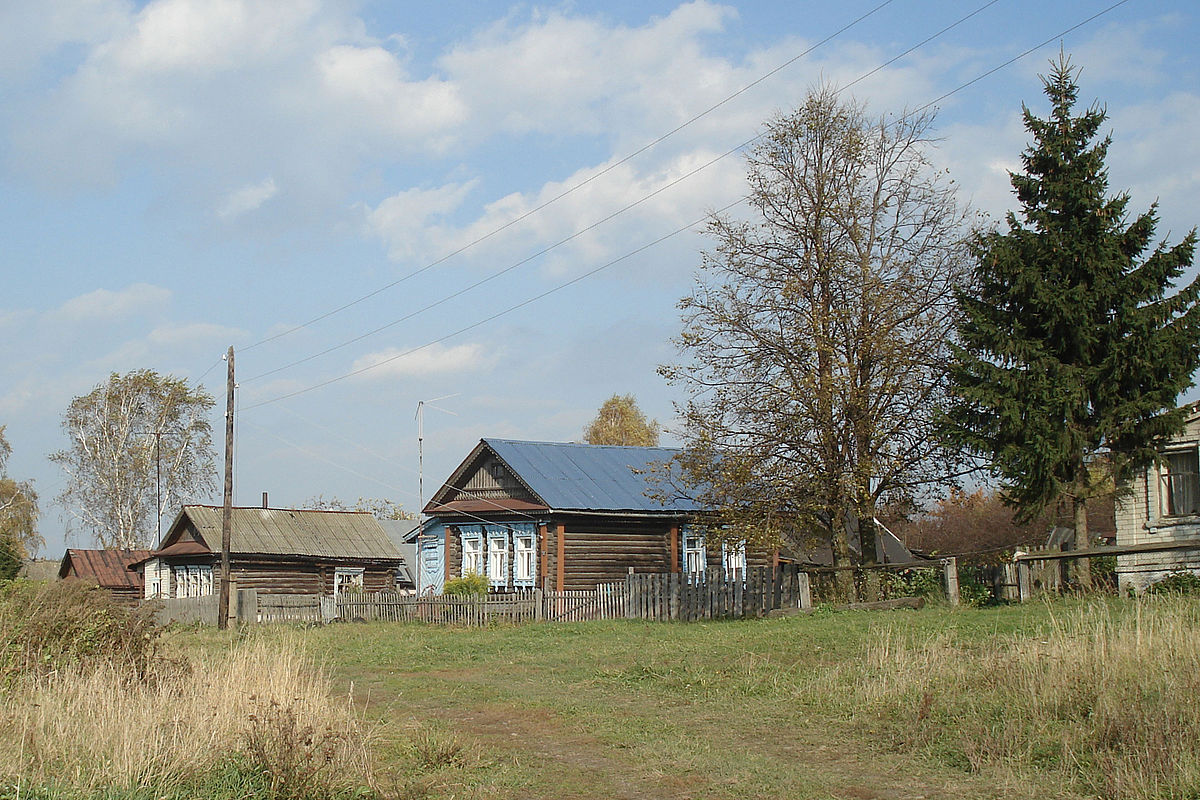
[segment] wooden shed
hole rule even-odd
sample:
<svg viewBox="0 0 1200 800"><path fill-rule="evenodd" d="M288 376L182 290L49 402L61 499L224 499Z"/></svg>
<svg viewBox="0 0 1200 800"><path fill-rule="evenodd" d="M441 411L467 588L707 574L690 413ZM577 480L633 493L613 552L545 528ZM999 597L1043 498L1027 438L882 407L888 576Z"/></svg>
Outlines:
<svg viewBox="0 0 1200 800"><path fill-rule="evenodd" d="M150 556L150 551L143 550L87 549L68 549L59 565L58 574L59 579L77 579L93 582L111 594L118 601L133 603L143 596L142 574L130 569L131 565L141 562Z"/></svg>
<svg viewBox="0 0 1200 800"><path fill-rule="evenodd" d="M376 518L368 512L236 507L232 512L230 544L230 575L240 589L257 589L260 593L333 595L345 591L378 591L394 589L398 570L403 570L403 557ZM222 508L213 506L184 505L158 547L139 566L145 576L145 597L191 597L213 594L218 590L222 527Z"/></svg>

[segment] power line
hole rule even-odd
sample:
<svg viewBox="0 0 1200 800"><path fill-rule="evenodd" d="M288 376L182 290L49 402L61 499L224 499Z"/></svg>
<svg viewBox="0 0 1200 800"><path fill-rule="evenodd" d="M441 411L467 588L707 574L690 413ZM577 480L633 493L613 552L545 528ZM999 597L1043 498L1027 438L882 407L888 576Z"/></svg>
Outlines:
<svg viewBox="0 0 1200 800"><path fill-rule="evenodd" d="M556 292L699 224L705 220L700 220L670 233L602 265L574 279L458 330L370 365L308 387L248 406L246 411L317 389L376 368L449 339L485 324ZM1026 56L1049 43L1085 25L1129 1L1120 0L1108 7L1069 27L1031 48L953 89L908 115L915 114L927 108ZM474 284L352 340L286 366L254 377L259 378L332 351L422 313L514 269L561 244L559 242ZM838 91L843 91L956 27L998 1L991 0L983 5L856 79ZM720 160L752 144L765 134L760 133L652 193L584 229L589 230L679 183ZM724 207L722 211L737 205L738 201ZM564 240L568 241L584 231L580 231Z"/></svg>
<svg viewBox="0 0 1200 800"><path fill-rule="evenodd" d="M891 4L895 0L885 0L802 52L788 60L672 129L585 179L573 185L537 206L419 269L349 302L286 330L259 340L243 348L245 352L303 329L361 303L433 268L491 238L532 216L649 150L710 114L751 89L767 80ZM999 0L992 0L986 5L990 5Z"/></svg>
<svg viewBox="0 0 1200 800"><path fill-rule="evenodd" d="M409 320L513 271L526 264L568 243L637 207L705 170L733 154L745 149L764 136L766 132L757 134L749 139L727 150L699 166L694 168L666 184L598 220L490 275L390 322L313 354L258 374L246 380L247 383L258 380L316 359L356 343ZM967 21L998 2L1000 0L990 0L969 13L860 76L838 90L840 94L868 78ZM402 279L404 280L430 268L426 267ZM539 207L543 208L553 200ZM618 163L629 160L630 156ZM768 75L779 71L780 67Z"/></svg>
<svg viewBox="0 0 1200 800"><path fill-rule="evenodd" d="M310 426L320 429L355 448L377 459L382 462L399 468L413 475L418 475L417 470L392 458L378 453L331 428L306 417L293 410L284 406L283 410ZM494 506L498 509L534 520L535 516L513 509L509 509L489 498L465 488L453 486L443 481L434 493L444 488L450 488L474 499ZM402 490L405 494L412 495L410 491Z"/></svg>
<svg viewBox="0 0 1200 800"><path fill-rule="evenodd" d="M479 327L564 289L649 249L707 220L707 216L681 227L578 276L469 325L430 341L369 365L307 387L247 406L243 410L248 411L309 392L366 372L412 354ZM740 199L715 212L719 214L740 203Z"/></svg>
<svg viewBox="0 0 1200 800"><path fill-rule="evenodd" d="M402 495L413 496L412 492L397 486L392 485L357 470L328 457L312 451L286 439L263 426L250 422L250 425L287 446L299 452L356 476L373 482L398 493ZM506 524L487 519L467 511L457 509L453 512L485 524ZM504 507L493 501L487 500L499 509L537 522L539 518L533 515ZM467 490L451 486L450 488L470 494ZM483 501L488 498L475 498ZM442 487L449 486L443 482Z"/></svg>

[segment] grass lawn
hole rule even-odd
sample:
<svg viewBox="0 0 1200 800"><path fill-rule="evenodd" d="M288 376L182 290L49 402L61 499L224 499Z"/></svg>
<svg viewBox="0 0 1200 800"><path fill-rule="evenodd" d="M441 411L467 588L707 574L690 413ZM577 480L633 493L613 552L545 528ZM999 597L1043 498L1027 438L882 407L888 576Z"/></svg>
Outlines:
<svg viewBox="0 0 1200 800"><path fill-rule="evenodd" d="M1113 766L1086 754L1082 762L1063 745L1076 716L1103 700L1087 693L1053 698L1056 709L1009 707L1006 692L1034 691L1026 675L1005 689L1006 674L1072 659L1051 646L1092 640L1091 630L1142 625L1139 605L1115 599L1099 605L1071 602L982 609L825 613L781 619L695 624L620 622L534 625L477 630L390 624L345 624L304 631L305 643L328 665L338 686L351 689L374 733L380 789L399 798L875 798L1076 797L1124 794L1099 772ZM213 646L222 641L214 632L175 636L185 648ZM1196 629L1197 603L1178 599L1184 617L1170 624ZM1052 665L1045 679L1074 684L1073 673ZM1143 796L1178 796L1169 788ZM281 636L280 630L265 629L254 636Z"/></svg>

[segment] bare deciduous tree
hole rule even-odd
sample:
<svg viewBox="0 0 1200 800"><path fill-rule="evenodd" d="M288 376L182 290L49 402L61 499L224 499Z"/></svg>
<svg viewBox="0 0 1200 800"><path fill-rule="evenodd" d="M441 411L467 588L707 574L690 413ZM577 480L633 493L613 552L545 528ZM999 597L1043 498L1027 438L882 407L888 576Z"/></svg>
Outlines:
<svg viewBox="0 0 1200 800"><path fill-rule="evenodd" d="M215 457L207 415L215 403L211 395L199 387L192 387L184 380L150 370L136 370L123 375L115 373L88 394L73 399L61 423L71 443L68 449L52 454L50 458L67 472L67 484L59 498L77 522L92 532L98 544L106 548L134 549L148 547L157 537L157 518L167 515L169 509L216 487Z"/></svg>
<svg viewBox="0 0 1200 800"><path fill-rule="evenodd" d="M411 520L416 519L416 515L403 509L402 504L385 498L376 498L360 497L353 505L349 505L336 496L327 499L322 494L309 499L303 504L303 508L316 510L339 511L350 511L369 512L379 520Z"/></svg>
<svg viewBox="0 0 1200 800"><path fill-rule="evenodd" d="M851 534L860 533L863 562L875 562L874 509L884 498L915 494L955 472L955 458L940 446L934 432L943 400L948 340L955 328L954 290L967 272L963 236L965 211L957 205L953 186L927 159L931 116L923 114L871 119L860 105L841 101L833 89L813 90L799 110L768 122L766 136L748 157L749 204L756 217L749 222L714 216L707 227L716 249L705 254L693 293L681 300L684 328L676 343L684 359L659 371L688 390L691 399L680 408L686 450L680 461L685 479L717 514L719 535L776 545L799 536L827 538L840 567L852 563Z"/></svg>

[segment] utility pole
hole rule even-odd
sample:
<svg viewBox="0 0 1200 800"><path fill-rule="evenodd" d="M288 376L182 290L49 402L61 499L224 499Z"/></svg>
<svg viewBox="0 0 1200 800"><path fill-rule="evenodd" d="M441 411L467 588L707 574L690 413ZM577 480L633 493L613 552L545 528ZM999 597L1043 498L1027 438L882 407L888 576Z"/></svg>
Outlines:
<svg viewBox="0 0 1200 800"><path fill-rule="evenodd" d="M218 629L227 630L230 601L230 561L233 479L234 405L235 378L234 357L234 348L230 346L226 357L228 364L225 452L224 499L222 522L220 591L218 607Z"/></svg>

